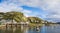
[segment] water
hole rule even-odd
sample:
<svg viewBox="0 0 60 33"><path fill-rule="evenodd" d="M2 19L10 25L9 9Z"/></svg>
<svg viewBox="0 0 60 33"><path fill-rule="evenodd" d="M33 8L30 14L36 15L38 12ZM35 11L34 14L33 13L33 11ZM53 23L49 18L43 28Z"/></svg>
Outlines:
<svg viewBox="0 0 60 33"><path fill-rule="evenodd" d="M12 28L4 29L0 29L0 33L60 33L60 25L58 24L53 24L51 25L45 25L38 27L28 27L22 26L18 28Z"/></svg>

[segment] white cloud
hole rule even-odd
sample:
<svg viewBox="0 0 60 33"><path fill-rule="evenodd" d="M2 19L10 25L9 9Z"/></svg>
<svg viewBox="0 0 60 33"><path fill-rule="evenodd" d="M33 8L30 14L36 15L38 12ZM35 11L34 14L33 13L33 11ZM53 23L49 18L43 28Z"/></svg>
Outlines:
<svg viewBox="0 0 60 33"><path fill-rule="evenodd" d="M20 12L23 12L26 17L28 17L33 16L31 17L35 16L33 17L39 17L40 15L40 13L31 11L32 10L25 10L25 9L22 11Z"/></svg>
<svg viewBox="0 0 60 33"><path fill-rule="evenodd" d="M26 17L29 17L31 15L28 15L32 13L32 11L28 10L23 9L25 10L21 11L22 12L23 12Z"/></svg>
<svg viewBox="0 0 60 33"><path fill-rule="evenodd" d="M48 16L45 17L47 18L60 18L60 14L59 16L60 12L60 0L46 0L44 1L43 2L42 9L43 9L48 12ZM54 13L54 14L53 15L53 13Z"/></svg>
<svg viewBox="0 0 60 33"><path fill-rule="evenodd" d="M40 0L19 0L21 3L27 6L32 7L38 7L40 3Z"/></svg>
<svg viewBox="0 0 60 33"><path fill-rule="evenodd" d="M12 11L16 10L14 11L22 11L24 9L20 7L19 7L13 3L8 3L10 4L4 3L0 3L0 12L5 12Z"/></svg>
<svg viewBox="0 0 60 33"><path fill-rule="evenodd" d="M0 12L20 11L19 12L23 12L25 16L27 16L28 17L30 13L32 13L32 11L29 10L26 10L21 7L22 5L18 2L19 0L17 1L16 0L13 0L13 1L11 0L0 3ZM17 2L15 3L15 2ZM17 3L17 4L16 3ZM19 3L19 4L18 4Z"/></svg>
<svg viewBox="0 0 60 33"><path fill-rule="evenodd" d="M60 10L60 6L59 8L60 4L60 0L8 0L3 3L13 3L18 6L27 5L25 6L36 7L40 7L44 10L48 10L46 11L50 10L54 11L54 12L58 10Z"/></svg>
<svg viewBox="0 0 60 33"><path fill-rule="evenodd" d="M48 15L45 17L50 18L60 18L60 15Z"/></svg>
<svg viewBox="0 0 60 33"><path fill-rule="evenodd" d="M46 15L42 17L48 18L60 18L60 14L59 16L60 12L60 0L8 0L6 1L2 2L4 3L0 3L0 12L7 12L13 10L22 11L23 10L25 14L26 14L30 15L28 14L33 13L29 10L25 10L19 6L23 6L26 5L24 6L34 7L38 7L43 8L41 9L45 12L48 12L47 15ZM32 15L31 16L35 15L35 16L40 14L35 14L35 13ZM45 17L45 16L46 16L47 17Z"/></svg>
<svg viewBox="0 0 60 33"><path fill-rule="evenodd" d="M43 8L41 9L45 11L43 12L49 12L46 14L49 14L47 15L51 17L50 18L60 18L60 14L59 16L60 12L60 0L19 0L21 3L27 6L32 7L38 7ZM54 15L50 13L55 13L55 15ZM45 14L46 18L49 18L49 17L47 17Z"/></svg>
<svg viewBox="0 0 60 33"><path fill-rule="evenodd" d="M33 12L29 10L25 10L25 8L22 12L28 14L26 13L31 13Z"/></svg>

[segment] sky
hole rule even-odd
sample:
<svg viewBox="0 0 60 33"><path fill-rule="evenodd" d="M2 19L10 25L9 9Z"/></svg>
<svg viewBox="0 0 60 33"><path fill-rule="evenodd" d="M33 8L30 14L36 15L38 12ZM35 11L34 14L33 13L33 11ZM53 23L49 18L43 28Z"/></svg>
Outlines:
<svg viewBox="0 0 60 33"><path fill-rule="evenodd" d="M14 11L23 12L26 17L32 16L41 18L45 20L56 22L60 22L60 6L59 8L60 4L60 0L0 0L0 12L7 12Z"/></svg>

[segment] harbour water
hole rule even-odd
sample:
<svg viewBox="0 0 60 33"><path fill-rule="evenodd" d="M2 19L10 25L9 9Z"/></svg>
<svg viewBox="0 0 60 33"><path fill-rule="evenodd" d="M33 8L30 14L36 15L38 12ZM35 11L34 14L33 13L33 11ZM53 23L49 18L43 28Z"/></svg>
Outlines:
<svg viewBox="0 0 60 33"><path fill-rule="evenodd" d="M4 29L0 29L0 33L60 33L60 25L58 24L53 24L51 25L45 25L38 27L30 27L22 26L18 28L10 28Z"/></svg>

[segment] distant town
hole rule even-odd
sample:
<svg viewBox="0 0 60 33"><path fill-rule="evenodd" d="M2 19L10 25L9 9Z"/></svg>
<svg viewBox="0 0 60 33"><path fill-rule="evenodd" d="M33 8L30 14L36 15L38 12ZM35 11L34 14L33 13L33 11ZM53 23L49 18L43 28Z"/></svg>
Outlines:
<svg viewBox="0 0 60 33"><path fill-rule="evenodd" d="M0 12L0 27L4 26L7 27L9 27L6 25L11 25L12 28L12 25L17 25L15 26L20 25L27 25L32 26L36 26L37 23L38 25L45 24L60 24L60 22L55 23L47 21L48 20L44 20L38 17L26 17L22 12L18 12L12 11L13 12L9 12L3 13L5 12Z"/></svg>

